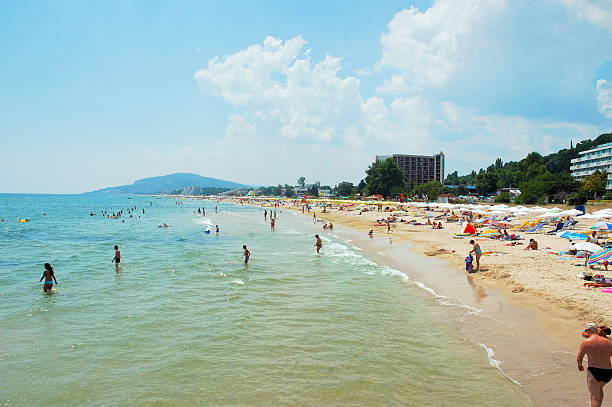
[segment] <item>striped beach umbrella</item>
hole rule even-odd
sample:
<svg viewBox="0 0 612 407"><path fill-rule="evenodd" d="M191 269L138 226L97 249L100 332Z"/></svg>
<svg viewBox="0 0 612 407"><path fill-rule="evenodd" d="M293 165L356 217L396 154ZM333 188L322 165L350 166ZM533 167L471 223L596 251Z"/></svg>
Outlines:
<svg viewBox="0 0 612 407"><path fill-rule="evenodd" d="M598 252L591 254L588 261L588 265L593 265L599 262L609 259L612 255L612 248L606 248Z"/></svg>

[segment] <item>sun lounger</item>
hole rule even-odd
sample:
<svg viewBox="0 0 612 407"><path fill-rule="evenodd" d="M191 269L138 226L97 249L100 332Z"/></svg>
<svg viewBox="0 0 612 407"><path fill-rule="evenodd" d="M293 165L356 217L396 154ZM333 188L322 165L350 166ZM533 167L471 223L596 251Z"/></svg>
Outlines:
<svg viewBox="0 0 612 407"><path fill-rule="evenodd" d="M538 223L535 227L531 228L532 229L525 230L525 233L537 233L541 230L543 225L542 223Z"/></svg>

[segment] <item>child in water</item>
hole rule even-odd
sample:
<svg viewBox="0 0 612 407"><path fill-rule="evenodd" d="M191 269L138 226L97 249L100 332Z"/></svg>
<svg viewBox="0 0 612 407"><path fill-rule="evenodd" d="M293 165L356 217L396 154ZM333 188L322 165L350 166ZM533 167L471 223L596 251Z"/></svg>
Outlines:
<svg viewBox="0 0 612 407"><path fill-rule="evenodd" d="M54 271L50 264L51 263L44 263L44 271L42 276L40 280L38 281L42 282L43 278L45 279L44 287L43 288L45 292L51 292L54 280L56 285L57 284L58 284L54 274Z"/></svg>
<svg viewBox="0 0 612 407"><path fill-rule="evenodd" d="M115 265L116 271L119 271L119 265L121 261L121 254L119 250L117 245L114 246L115 254L115 255L112 261L113 263L114 261Z"/></svg>

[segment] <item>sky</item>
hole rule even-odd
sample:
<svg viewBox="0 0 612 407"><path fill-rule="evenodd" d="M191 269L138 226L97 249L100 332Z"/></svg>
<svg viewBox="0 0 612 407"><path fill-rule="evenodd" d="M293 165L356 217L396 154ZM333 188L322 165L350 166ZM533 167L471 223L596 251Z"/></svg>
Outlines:
<svg viewBox="0 0 612 407"><path fill-rule="evenodd" d="M499 156L505 161L518 160L533 150L545 154L612 130L612 0L556 0L312 1L114 1L8 0L0 2L0 192L49 193L79 193L105 187L132 183L136 179L184 171L254 185L295 184L299 176L333 186L341 181L358 182L376 155L397 153L429 155L444 151L447 173L456 170L461 174L490 165Z"/></svg>

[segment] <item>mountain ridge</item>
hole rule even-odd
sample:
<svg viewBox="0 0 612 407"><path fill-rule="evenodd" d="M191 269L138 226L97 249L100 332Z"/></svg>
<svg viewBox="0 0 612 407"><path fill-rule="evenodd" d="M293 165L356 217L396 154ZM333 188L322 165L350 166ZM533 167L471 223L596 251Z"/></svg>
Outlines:
<svg viewBox="0 0 612 407"><path fill-rule="evenodd" d="M88 194L157 194L166 193L191 187L214 188L235 189L248 187L247 185L225 180L210 177L206 177L191 173L174 173L166 175L144 178L134 181L132 184L112 187L108 187L88 192Z"/></svg>

